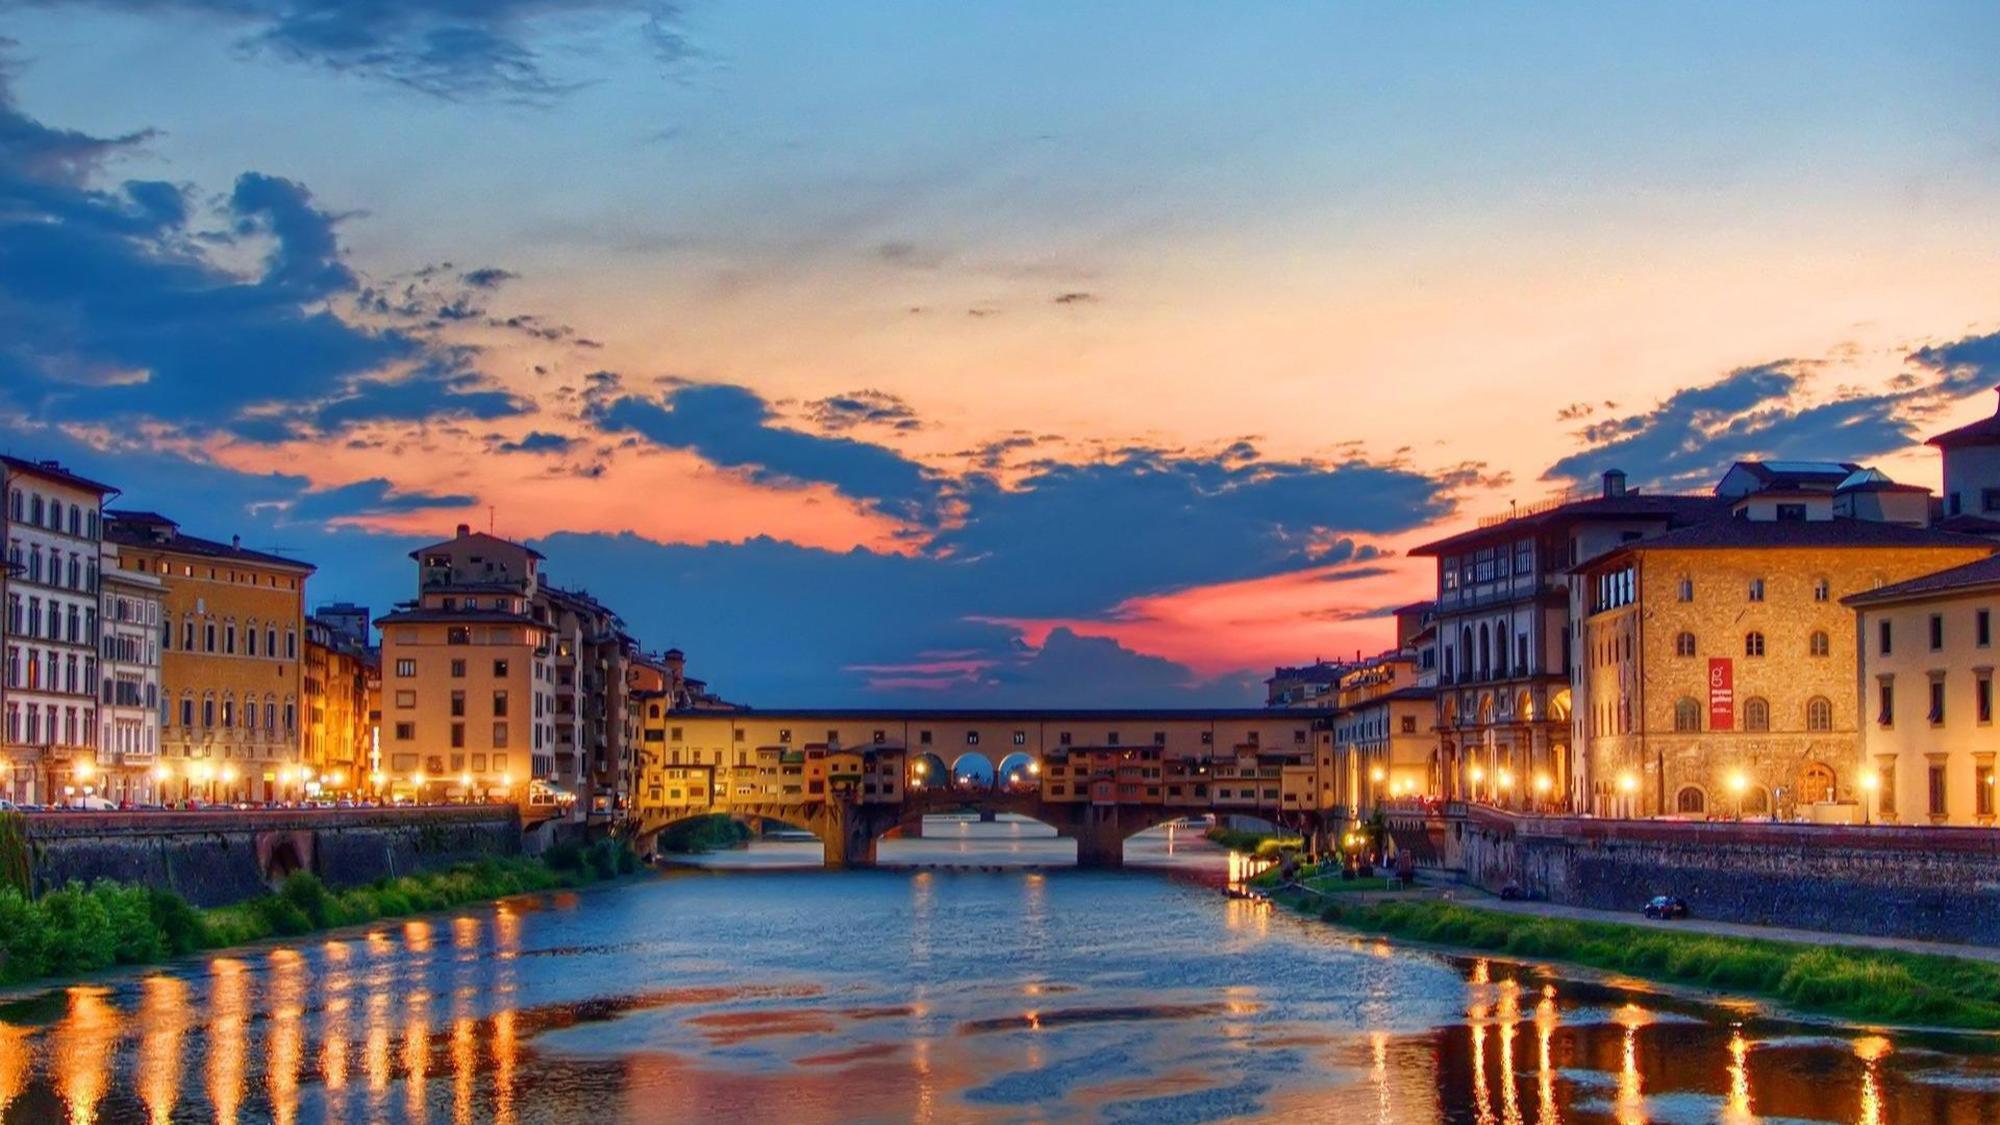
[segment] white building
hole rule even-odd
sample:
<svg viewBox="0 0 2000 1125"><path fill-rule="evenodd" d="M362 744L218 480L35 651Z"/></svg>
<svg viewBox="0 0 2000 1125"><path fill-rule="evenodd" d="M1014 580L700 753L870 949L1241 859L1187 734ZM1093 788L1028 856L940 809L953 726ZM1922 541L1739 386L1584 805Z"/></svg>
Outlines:
<svg viewBox="0 0 2000 1125"><path fill-rule="evenodd" d="M0 795L21 803L57 803L97 785L99 576L103 500L116 489L71 473L52 461L39 462L0 456L4 506L0 506L0 533L6 541L5 614L0 630L5 646L5 669L0 678Z"/></svg>
<svg viewBox="0 0 2000 1125"><path fill-rule="evenodd" d="M151 803L157 799L157 787L153 772L159 760L161 659L159 640L165 587L150 567L124 565L117 543L105 542L102 549L100 575L101 681L99 695L99 794L114 802Z"/></svg>

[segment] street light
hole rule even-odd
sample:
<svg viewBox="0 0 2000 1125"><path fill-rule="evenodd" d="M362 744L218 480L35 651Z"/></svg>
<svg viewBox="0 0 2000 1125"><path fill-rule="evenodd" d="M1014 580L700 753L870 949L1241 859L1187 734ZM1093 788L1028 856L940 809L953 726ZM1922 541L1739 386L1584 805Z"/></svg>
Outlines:
<svg viewBox="0 0 2000 1125"><path fill-rule="evenodd" d="M1865 770L1858 782L1866 795L1863 802L1864 826L1871 824L1871 815L1872 809L1880 783L1879 775L1874 770Z"/></svg>
<svg viewBox="0 0 2000 1125"><path fill-rule="evenodd" d="M1749 783L1747 777L1739 770L1731 773L1726 780L1727 787L1735 798L1737 819L1741 821L1743 814L1743 798L1748 789Z"/></svg>

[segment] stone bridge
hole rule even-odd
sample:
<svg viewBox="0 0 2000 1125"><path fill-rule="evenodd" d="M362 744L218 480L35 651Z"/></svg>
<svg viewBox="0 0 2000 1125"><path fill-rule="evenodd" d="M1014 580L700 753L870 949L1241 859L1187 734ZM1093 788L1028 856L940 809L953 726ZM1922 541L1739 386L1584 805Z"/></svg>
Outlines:
<svg viewBox="0 0 2000 1125"><path fill-rule="evenodd" d="M221 905L266 892L295 871L310 871L334 886L349 886L521 850L520 812L512 805L413 808L32 813L20 815L35 893L73 882L112 879L173 891L197 906Z"/></svg>
<svg viewBox="0 0 2000 1125"><path fill-rule="evenodd" d="M641 853L651 851L661 831L700 816L723 814L752 823L776 823L809 831L824 845L827 867L873 867L879 841L893 833L918 836L925 816L972 812L984 815L1015 814L1052 826L1059 836L1076 840L1079 867L1122 867L1126 838L1171 821L1216 812L1208 803L1055 802L1032 789L1012 790L998 786L910 792L896 803L864 802L842 795L800 802L735 802L699 808L643 809L633 817L631 833ZM1258 809L1257 815L1298 831L1310 840L1322 838L1338 817Z"/></svg>

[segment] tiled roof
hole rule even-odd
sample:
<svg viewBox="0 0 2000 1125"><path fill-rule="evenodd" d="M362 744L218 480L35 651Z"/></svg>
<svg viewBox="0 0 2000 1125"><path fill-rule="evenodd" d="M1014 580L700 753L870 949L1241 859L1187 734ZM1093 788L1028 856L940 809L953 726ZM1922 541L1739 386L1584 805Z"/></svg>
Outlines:
<svg viewBox="0 0 2000 1125"><path fill-rule="evenodd" d="M311 574L318 570L315 565L304 561L185 534L174 521L150 512L108 510L104 537L119 544L180 554L285 569Z"/></svg>
<svg viewBox="0 0 2000 1125"><path fill-rule="evenodd" d="M1707 518L1727 510L1728 501L1707 495L1629 492L1622 495L1592 497L1561 505L1539 512L1464 532L1414 548L1408 553L1419 557L1439 555L1467 546L1490 541L1506 541L1527 531L1581 521L1657 517L1664 517L1673 525Z"/></svg>
<svg viewBox="0 0 2000 1125"><path fill-rule="evenodd" d="M1841 600L1851 606L1875 605L2000 585L2000 553L1981 560L1852 595Z"/></svg>
<svg viewBox="0 0 2000 1125"><path fill-rule="evenodd" d="M1706 521L1649 538L1629 542L1576 568L1592 568L1628 552L1683 549L1890 547L1978 547L1993 551L1997 544L1978 537L1881 521L1839 517L1825 520L1760 520L1729 518Z"/></svg>
<svg viewBox="0 0 2000 1125"><path fill-rule="evenodd" d="M0 464L14 471L40 476L62 484L103 494L120 491L114 487L71 472L54 461L41 462L0 454Z"/></svg>

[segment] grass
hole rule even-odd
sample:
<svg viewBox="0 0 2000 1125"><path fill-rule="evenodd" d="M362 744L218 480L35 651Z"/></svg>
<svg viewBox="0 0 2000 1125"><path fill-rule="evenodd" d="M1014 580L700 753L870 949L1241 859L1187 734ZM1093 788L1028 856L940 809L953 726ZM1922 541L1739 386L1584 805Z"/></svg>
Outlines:
<svg viewBox="0 0 2000 1125"><path fill-rule="evenodd" d="M1396 891L1402 889L1400 884L1386 877L1372 876L1358 876L1352 880L1342 878L1337 871L1332 873L1318 875L1302 880L1304 886L1324 894Z"/></svg>
<svg viewBox="0 0 2000 1125"><path fill-rule="evenodd" d="M1527 958L1561 960L1650 980L1699 986L1778 1000L1795 1009L1857 1021L2000 1030L2000 966L1972 960L1839 945L1811 945L1506 913L1429 900L1366 904L1328 903L1317 911L1323 920L1353 929ZM1289 904L1305 910L1304 896L1292 895Z"/></svg>
<svg viewBox="0 0 2000 1125"><path fill-rule="evenodd" d="M1267 857L1274 857L1282 851L1299 849L1303 846L1303 838L1296 835L1256 832L1228 828L1218 825L1204 832L1204 837L1227 849Z"/></svg>
<svg viewBox="0 0 2000 1125"><path fill-rule="evenodd" d="M199 911L171 892L110 881L68 885L31 900L15 886L0 886L0 986L75 975L117 966L146 964L177 955L431 911L528 892L582 885L637 870L638 858L622 844L604 839L589 847L558 847L540 858L497 858L336 891L308 872L294 873L277 892L231 905Z"/></svg>

